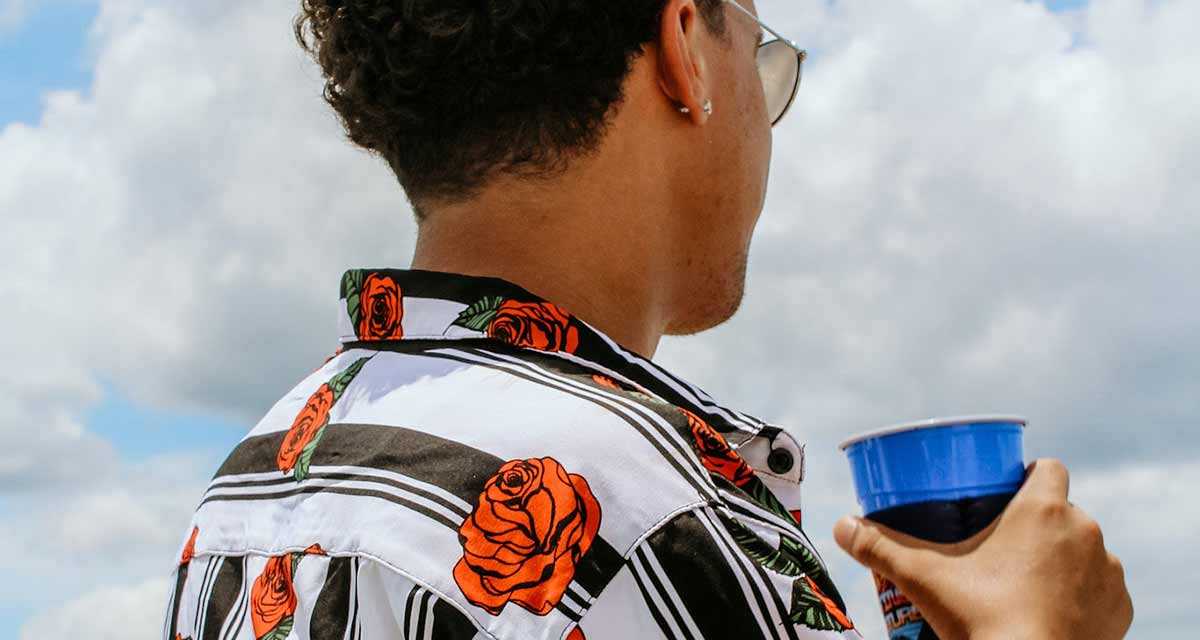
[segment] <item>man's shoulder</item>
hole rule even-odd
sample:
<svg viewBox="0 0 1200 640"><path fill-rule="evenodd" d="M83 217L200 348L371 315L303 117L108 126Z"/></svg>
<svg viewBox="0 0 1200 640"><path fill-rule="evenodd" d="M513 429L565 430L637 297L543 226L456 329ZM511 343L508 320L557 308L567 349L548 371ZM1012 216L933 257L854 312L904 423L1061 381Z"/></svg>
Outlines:
<svg viewBox="0 0 1200 640"><path fill-rule="evenodd" d="M607 556L616 563L654 526L681 510L703 503L711 491L711 481L691 451L684 435L688 420L681 411L620 381L574 362L513 352L466 348L457 340L454 347L431 346L400 351L351 349L337 355L282 397L228 456L204 495L197 517L239 522L216 544L228 552L305 545L316 535L330 552L358 548L405 566L413 560L415 536L400 542L387 528L414 522L449 552L463 553L457 535L474 512L490 506L494 492L519 481L533 482L549 499L568 503L554 505L555 513L593 507ZM336 533L327 525L336 519Z"/></svg>

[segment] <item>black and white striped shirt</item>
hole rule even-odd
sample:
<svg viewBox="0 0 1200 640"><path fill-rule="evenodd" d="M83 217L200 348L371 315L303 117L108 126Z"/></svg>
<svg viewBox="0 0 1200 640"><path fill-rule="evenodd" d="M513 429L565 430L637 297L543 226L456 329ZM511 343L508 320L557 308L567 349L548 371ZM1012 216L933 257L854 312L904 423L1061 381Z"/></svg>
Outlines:
<svg viewBox="0 0 1200 640"><path fill-rule="evenodd" d="M338 308L342 345L334 355L276 403L230 454L210 483L186 533L166 610L163 636L169 640L445 639L449 638L609 640L731 638L782 640L859 637L819 555L800 527L799 492L804 450L787 431L720 404L697 387L623 347L570 312L505 280L422 270L354 269L343 275Z"/></svg>

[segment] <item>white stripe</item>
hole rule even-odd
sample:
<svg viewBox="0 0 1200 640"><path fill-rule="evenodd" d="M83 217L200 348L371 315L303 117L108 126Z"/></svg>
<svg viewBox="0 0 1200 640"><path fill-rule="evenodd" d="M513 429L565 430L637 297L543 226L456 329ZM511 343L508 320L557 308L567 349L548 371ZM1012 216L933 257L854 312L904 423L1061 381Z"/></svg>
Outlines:
<svg viewBox="0 0 1200 640"><path fill-rule="evenodd" d="M331 480L308 478L302 482L289 485L277 485L253 487L227 487L211 490L205 494L205 499L230 496L266 495L284 492L303 487L330 487L369 490L396 496L418 504L442 515L452 522L458 522L465 518L463 514L451 510L446 507L423 496L389 485L367 481L351 480ZM271 500L285 500L294 499L299 496L294 495Z"/></svg>
<svg viewBox="0 0 1200 640"><path fill-rule="evenodd" d="M431 640L433 624L433 608L437 599L431 592L427 599L426 609L425 626L422 640Z"/></svg>
<svg viewBox="0 0 1200 640"><path fill-rule="evenodd" d="M589 324L583 323L588 326L603 340L608 344L613 351L629 362L636 365L698 406L708 408L710 413L718 413L732 423L743 422L747 431L755 433L761 428L761 424L757 425L744 417L736 416L729 410L715 402L708 394L684 380L682 386L671 377L661 374L653 363L637 355L626 351L605 334ZM595 364L577 357L572 354L559 352L560 354L572 359Z"/></svg>
<svg viewBox="0 0 1200 640"><path fill-rule="evenodd" d="M753 588L747 581L745 573L754 578L756 573L740 560L741 552L735 548L731 549L724 536L720 532L724 531L723 525L714 521L707 508L695 510L698 518L705 527L721 552L742 589L746 601L766 638L780 638L775 632L775 627L764 620L763 613L758 607L757 600L752 593L762 586L755 580L756 584ZM763 600L769 602L770 598L766 594L758 593Z"/></svg>
<svg viewBox="0 0 1200 640"><path fill-rule="evenodd" d="M644 588L649 599L647 605L656 609L659 615L669 626L672 639L677 639L681 640L686 637L678 625L674 615L662 599L662 595L648 576L646 570L642 565L637 553L630 555L631 568L637 575Z"/></svg>
<svg viewBox="0 0 1200 640"><path fill-rule="evenodd" d="M430 352L454 354L478 362L490 363L507 370L523 372L560 388L571 387L587 397L598 400L604 405L632 419L645 428L649 436L660 442L676 461L691 472L692 478L710 497L714 497L712 482L696 456L688 455L690 447L665 419L635 402L616 393L603 390L552 373L521 359L485 351L487 357L454 349L443 349ZM654 428L646 418L654 421L662 430ZM505 365L495 360L511 361L515 365Z"/></svg>
<svg viewBox="0 0 1200 640"><path fill-rule="evenodd" d="M466 512L472 511L473 506L455 495L436 485L387 470L370 467L354 466L320 466L315 465L310 467L310 473L340 473L382 478L408 484L434 494L459 507ZM276 480L291 479L278 472L267 472L217 476L210 484L210 492L212 484L231 482L251 482L267 480ZM311 481L306 479L301 484ZM337 424L330 427L336 428Z"/></svg>
<svg viewBox="0 0 1200 640"><path fill-rule="evenodd" d="M578 616L582 616L585 612L582 605L577 605L574 599L564 597L560 599L559 605L569 610ZM584 602L588 602L591 598L585 591L574 582L568 584L568 589Z"/></svg>
<svg viewBox="0 0 1200 640"><path fill-rule="evenodd" d="M702 640L703 635L670 580L665 570L655 556L651 545L641 545L641 551L646 560L647 569L654 571L671 601L674 605L692 637L698 640Z"/></svg>
<svg viewBox="0 0 1200 640"><path fill-rule="evenodd" d="M423 595L424 588L414 585L407 603L406 614L408 622L404 631L404 640L417 640L420 631L418 627L419 623L418 607L420 606Z"/></svg>

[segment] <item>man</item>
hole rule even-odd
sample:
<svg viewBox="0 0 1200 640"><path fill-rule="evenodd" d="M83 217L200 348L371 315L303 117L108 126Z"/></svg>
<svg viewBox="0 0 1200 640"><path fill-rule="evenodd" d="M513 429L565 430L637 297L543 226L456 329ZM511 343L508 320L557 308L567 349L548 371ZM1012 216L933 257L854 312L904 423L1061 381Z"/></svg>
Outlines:
<svg viewBox="0 0 1200 640"><path fill-rule="evenodd" d="M203 497L180 553L163 635L170 638L790 639L860 637L825 564L802 529L799 499L804 450L791 433L723 404L651 361L661 336L695 333L722 323L739 307L750 237L764 202L772 129L794 96L804 52L782 39L759 47L764 32L752 1L723 0L303 0L296 35L328 76L325 94L354 142L387 160L413 204L420 231L412 268L351 269L341 276L338 307L342 345L330 359L279 400L229 456ZM845 520L834 533L843 548L907 592L944 638L1117 638L1133 615L1119 562L1105 551L1094 522L1067 502L1065 469L1041 460L1006 513L989 530L960 546L931 546L863 521Z"/></svg>

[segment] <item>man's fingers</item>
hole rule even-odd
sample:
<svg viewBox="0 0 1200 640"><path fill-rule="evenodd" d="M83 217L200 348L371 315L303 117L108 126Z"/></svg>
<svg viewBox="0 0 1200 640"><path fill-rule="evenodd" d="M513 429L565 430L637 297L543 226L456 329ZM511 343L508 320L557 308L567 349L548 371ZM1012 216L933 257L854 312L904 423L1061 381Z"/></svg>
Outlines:
<svg viewBox="0 0 1200 640"><path fill-rule="evenodd" d="M857 517L847 516L838 521L834 528L834 538L841 548L859 563L887 578L899 583L934 570L931 565L937 556L928 551L935 545L896 531L881 524Z"/></svg>
<svg viewBox="0 0 1200 640"><path fill-rule="evenodd" d="M1019 493L1047 495L1059 499L1065 500L1069 492L1069 475L1066 467L1060 460L1053 458L1040 458L1031 463L1028 468L1025 481Z"/></svg>

